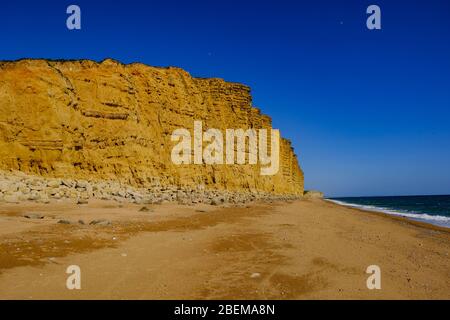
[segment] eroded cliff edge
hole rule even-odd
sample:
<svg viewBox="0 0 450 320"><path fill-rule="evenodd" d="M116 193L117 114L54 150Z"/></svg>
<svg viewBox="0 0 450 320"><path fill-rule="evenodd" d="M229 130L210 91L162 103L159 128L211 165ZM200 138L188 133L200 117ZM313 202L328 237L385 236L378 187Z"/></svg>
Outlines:
<svg viewBox="0 0 450 320"><path fill-rule="evenodd" d="M209 79L195 78L182 69L152 67L138 63L126 65L109 59L99 63L87 60L73 61L23 60L12 62L0 62L0 170L15 170L39 176L91 180L111 180L141 188L157 188L163 186L177 186L242 192L265 193L284 195L303 195L303 174L289 140L280 139L280 170L275 176L261 176L258 165L174 165L171 160L171 150L174 145L170 138L173 130L180 128L192 129L194 120L201 120L206 128L271 128L271 118L260 113L259 109L253 107L249 87L241 84L225 82L221 79Z"/></svg>

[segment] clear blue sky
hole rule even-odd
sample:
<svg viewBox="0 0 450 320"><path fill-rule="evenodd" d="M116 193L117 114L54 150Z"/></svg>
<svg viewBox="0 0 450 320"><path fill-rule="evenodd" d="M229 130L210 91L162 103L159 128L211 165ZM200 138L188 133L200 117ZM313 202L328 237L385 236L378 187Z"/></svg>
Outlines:
<svg viewBox="0 0 450 320"><path fill-rule="evenodd" d="M86 58L100 61L108 56L126 63L137 61L156 66L180 66L195 76L219 77L251 86L255 104L273 118L274 127L281 129L283 135L292 140L305 174L306 188L323 190L328 196L433 194L450 194L450 0L396 1L317 0L313 1L252 1L238 0L216 1L134 1L59 1L9 1L2 4L0 11L0 60L12 60L22 58ZM82 12L82 31L69 31L66 27L66 7L71 4L80 5ZM371 4L380 5L382 14L382 31L369 31L366 27L366 7Z"/></svg>

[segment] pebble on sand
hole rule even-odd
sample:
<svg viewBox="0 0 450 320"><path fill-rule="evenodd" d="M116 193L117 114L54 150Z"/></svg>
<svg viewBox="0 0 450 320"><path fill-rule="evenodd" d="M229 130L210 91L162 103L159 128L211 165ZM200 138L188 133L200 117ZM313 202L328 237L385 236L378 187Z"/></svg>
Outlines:
<svg viewBox="0 0 450 320"><path fill-rule="evenodd" d="M44 217L44 216L38 213L27 213L29 214L25 214L24 217L28 219L43 219Z"/></svg>
<svg viewBox="0 0 450 320"><path fill-rule="evenodd" d="M91 225L105 226L109 226L113 224L112 223L110 220L102 219L98 219L100 220L94 220L89 223Z"/></svg>
<svg viewBox="0 0 450 320"><path fill-rule="evenodd" d="M58 224L71 224L71 222L67 220L60 220L59 219Z"/></svg>

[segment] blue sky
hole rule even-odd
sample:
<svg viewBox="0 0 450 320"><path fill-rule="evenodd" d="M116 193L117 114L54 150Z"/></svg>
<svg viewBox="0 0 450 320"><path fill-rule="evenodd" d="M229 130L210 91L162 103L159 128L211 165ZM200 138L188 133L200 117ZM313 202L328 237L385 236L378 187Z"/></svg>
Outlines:
<svg viewBox="0 0 450 320"><path fill-rule="evenodd" d="M86 58L100 61L108 56L126 63L137 61L156 66L180 66L195 76L219 77L251 86L255 104L272 117L274 126L282 130L282 135L292 140L305 174L306 188L322 190L329 196L436 194L450 194L450 2L446 0L396 1L317 0L313 1L247 1L243 0L213 1L20 1L3 3L0 12L0 60L12 60L22 58ZM66 7L71 4L80 5L82 13L82 31L69 31L66 27ZM371 4L380 5L382 17L382 30L369 31L366 27L366 8Z"/></svg>

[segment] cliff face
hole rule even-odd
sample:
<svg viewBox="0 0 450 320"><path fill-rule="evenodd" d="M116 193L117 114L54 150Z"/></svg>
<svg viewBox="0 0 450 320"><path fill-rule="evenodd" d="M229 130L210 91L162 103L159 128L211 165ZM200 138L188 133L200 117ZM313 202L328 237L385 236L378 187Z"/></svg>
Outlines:
<svg viewBox="0 0 450 320"><path fill-rule="evenodd" d="M250 89L244 85L226 82L220 79L201 79L191 77L187 72L177 68L159 68L138 64L124 65L112 60L106 60L101 63L86 60L60 62L40 60L24 60L15 62L0 62L0 170L16 170L48 177L61 177L77 179L107 179L141 187L173 185L192 187L203 185L207 188L234 191L259 191L277 194L303 194L303 175L289 141L285 139L280 140L280 168L278 174L271 176L261 176L259 165L174 165L171 160L171 150L175 144L171 139L172 131L179 128L193 129L194 120L202 121L204 129L215 128L222 130L229 128L271 128L271 119L252 106Z"/></svg>

